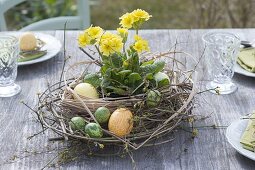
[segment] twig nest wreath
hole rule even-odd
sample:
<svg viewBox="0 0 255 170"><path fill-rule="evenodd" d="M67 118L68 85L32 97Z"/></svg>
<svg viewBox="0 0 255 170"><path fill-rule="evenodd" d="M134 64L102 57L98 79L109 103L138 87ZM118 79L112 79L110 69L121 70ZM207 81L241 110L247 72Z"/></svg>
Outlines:
<svg viewBox="0 0 255 170"><path fill-rule="evenodd" d="M82 32L78 37L79 49L87 55L93 61L88 61L76 63L62 72L63 80L51 86L40 96L40 100L38 108L38 116L43 127L49 128L66 139L72 140L73 139L87 142L88 146L92 144L97 144L122 145L126 148L138 149L150 143L155 143L155 140L170 133L182 122L192 117L191 111L193 107L193 98L196 92L191 76L191 72L179 69L178 65L184 65L174 57L176 51L157 54L151 54L150 51L149 43L138 34L139 30L143 23L149 20L152 16L143 10L137 9L120 17L120 23L121 27L117 29L117 33L108 32L97 26L91 26ZM131 27L136 31L131 44L127 45L127 38ZM87 52L87 46L92 46L98 54L99 59ZM90 66L97 66L97 72L90 72ZM168 57L167 62L162 59ZM79 70L76 75L74 70Z"/></svg>

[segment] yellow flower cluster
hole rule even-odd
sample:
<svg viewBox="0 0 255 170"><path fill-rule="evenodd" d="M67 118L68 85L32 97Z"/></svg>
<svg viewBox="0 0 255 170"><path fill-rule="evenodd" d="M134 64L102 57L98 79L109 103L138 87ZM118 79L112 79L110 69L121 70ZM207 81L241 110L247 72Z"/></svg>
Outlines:
<svg viewBox="0 0 255 170"><path fill-rule="evenodd" d="M78 42L80 47L85 47L88 45L95 45L96 48L100 54L101 55L108 56L112 54L117 52L117 53L121 52L122 48L124 53L126 52L125 47L123 49L123 47L127 40L128 34L128 28L132 28L136 29L135 41L130 47L135 50L139 53L146 51L149 51L149 47L148 42L138 35L138 31L142 23L150 19L151 15L149 15L146 11L139 9L137 9L130 13L127 13L120 17L120 23L121 27L117 29L117 34L109 33L111 32L106 32L101 28L97 26L91 26L80 34L78 38Z"/></svg>
<svg viewBox="0 0 255 170"><path fill-rule="evenodd" d="M102 35L100 40L99 45L100 52L104 55L108 56L113 53L118 52L120 52L122 50L123 46L122 37L118 35L108 32L107 32Z"/></svg>
<svg viewBox="0 0 255 170"><path fill-rule="evenodd" d="M97 26L95 27L92 26L88 28L89 29L84 30L82 34L80 34L78 38L79 46L84 47L88 46L86 45L91 45L95 44L99 40L103 33L103 29Z"/></svg>
<svg viewBox="0 0 255 170"><path fill-rule="evenodd" d="M127 13L120 17L120 25L124 28L129 29L133 27L134 25L135 24L139 22L143 22L149 20L151 16L152 15L150 15L145 11L141 9L137 9L130 13Z"/></svg>
<svg viewBox="0 0 255 170"><path fill-rule="evenodd" d="M146 51L147 51L151 50L149 48L148 42L146 40L142 39L143 38L137 35L136 34L134 38L135 40L135 44L134 42L133 48L139 53Z"/></svg>

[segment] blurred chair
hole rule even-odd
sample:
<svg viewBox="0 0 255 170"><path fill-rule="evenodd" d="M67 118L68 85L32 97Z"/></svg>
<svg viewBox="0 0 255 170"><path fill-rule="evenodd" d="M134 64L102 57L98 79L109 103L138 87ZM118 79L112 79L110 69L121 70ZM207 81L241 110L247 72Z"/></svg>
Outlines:
<svg viewBox="0 0 255 170"><path fill-rule="evenodd" d="M20 31L24 31L43 30L55 30L62 29L64 28L64 24L67 20L67 29L83 29L89 26L90 26L90 4L93 5L98 3L98 0L91 0L91 2L88 0L77 0L78 15L76 16L61 16L42 20L31 24L27 26L22 28ZM0 31L6 31L7 29L6 21L4 16L5 12L12 8L13 7L25 1L26 0L0 0Z"/></svg>

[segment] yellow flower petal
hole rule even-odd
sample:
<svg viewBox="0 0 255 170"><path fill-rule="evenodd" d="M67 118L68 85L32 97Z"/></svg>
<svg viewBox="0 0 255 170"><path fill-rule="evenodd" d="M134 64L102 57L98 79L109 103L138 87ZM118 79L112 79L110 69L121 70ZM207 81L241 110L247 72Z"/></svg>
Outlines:
<svg viewBox="0 0 255 170"><path fill-rule="evenodd" d="M108 56L112 53L113 53L113 49L107 44L103 44L105 43L101 44L99 48L101 49L99 50L103 53L101 54Z"/></svg>
<svg viewBox="0 0 255 170"><path fill-rule="evenodd" d="M135 42L133 46L134 49L139 53L144 52L142 51L147 51L151 50L149 48L148 42L146 40L142 39L143 38L137 35L135 35L134 39L135 37Z"/></svg>
<svg viewBox="0 0 255 170"><path fill-rule="evenodd" d="M93 27L92 26L86 30L89 36L93 39L99 38L102 34L103 33L103 29L97 26L95 27Z"/></svg>
<svg viewBox="0 0 255 170"><path fill-rule="evenodd" d="M143 44L139 41L138 41L134 44L133 48L139 53L141 53L143 50Z"/></svg>
<svg viewBox="0 0 255 170"><path fill-rule="evenodd" d="M110 42L110 44L112 48L115 52L120 52L123 47L122 39L118 38L113 38Z"/></svg>
<svg viewBox="0 0 255 170"><path fill-rule="evenodd" d="M120 25L124 28L129 29L130 27L131 29L134 22L134 19L132 14L125 14L120 18L121 20Z"/></svg>
<svg viewBox="0 0 255 170"><path fill-rule="evenodd" d="M147 13L149 12L147 12L141 9L136 9L138 10L135 10L131 13L133 16L135 22L140 20L143 19L146 21L150 19L150 17L153 17Z"/></svg>
<svg viewBox="0 0 255 170"><path fill-rule="evenodd" d="M79 35L78 40L79 46L84 47L85 47L90 44L91 39L89 35L85 32L85 33Z"/></svg>
<svg viewBox="0 0 255 170"><path fill-rule="evenodd" d="M120 52L122 50L123 46L122 38L118 35L108 32L105 32L107 33L103 34L99 43L99 48L102 53L107 56L115 52Z"/></svg>

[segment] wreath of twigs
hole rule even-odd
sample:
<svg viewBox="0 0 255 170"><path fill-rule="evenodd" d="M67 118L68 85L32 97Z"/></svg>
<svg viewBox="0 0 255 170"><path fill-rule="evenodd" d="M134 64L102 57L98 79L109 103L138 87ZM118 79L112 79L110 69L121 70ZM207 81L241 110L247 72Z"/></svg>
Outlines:
<svg viewBox="0 0 255 170"><path fill-rule="evenodd" d="M65 72L66 61L65 38L65 28L64 31L64 56L65 58L60 78L60 81L52 85L48 85L48 87L44 92L39 95L39 101L36 109L32 109L37 115L39 121L42 126L43 130L50 129L62 137L51 139L52 140L76 140L85 142L89 148L92 146L99 146L101 149L105 145L123 146L124 149L130 148L136 150L144 146L148 146L162 144L172 140L163 138L168 134L174 130L177 126L191 118L193 118L192 111L194 104L194 97L197 93L196 88L191 76L195 69L189 71L185 71L179 68L180 65L185 66L181 62L177 60L175 54L179 53L190 56L189 58L193 59L191 55L184 52L176 52L176 43L174 51L163 53L157 55L153 54L141 56L141 60L159 59L165 57L170 58L172 62L167 61L164 71L169 77L171 81L170 85L157 89L162 95L161 100L158 106L153 108L146 107L145 100L146 94L133 95L122 97L116 97L112 98L108 97L102 92L99 99L91 99L82 97L75 93L74 88L78 83L82 82L83 77L88 73L90 66L100 66L100 61L96 60L83 49L80 49L93 60L91 61L80 62L70 66ZM72 117L79 115L83 117L88 122L94 122L98 123L93 114L96 109L102 106L106 106L109 110L113 111L119 107L125 107L131 110L134 115L133 117L134 125L132 132L127 136L123 137L119 137L108 131L106 126L101 126L105 135L101 138L91 138L82 131L73 131L71 128L69 123ZM78 75L75 75L75 69L79 68L82 65L82 74L80 69L78 69ZM163 136L162 140L159 143L155 143L155 140Z"/></svg>
<svg viewBox="0 0 255 170"><path fill-rule="evenodd" d="M154 108L146 108L145 101L146 94L142 94L123 97L112 98L106 97L102 94L100 99L91 99L80 96L73 90L76 85L81 82L84 75L88 71L90 66L94 65L95 61L87 62L80 62L73 65L66 70L63 74L64 80L50 86L39 97L37 112L40 122L44 128L48 128L60 135L66 140L78 140L85 141L89 144L97 145L101 146L106 145L121 145L136 150L146 145L155 144L155 139L166 135L171 132L180 124L193 116L191 111L193 107L193 101L194 97L197 93L195 86L191 78L191 73L180 70L163 70L171 78L171 85L158 89L162 95L162 99L159 105ZM82 116L88 122L97 122L93 114L96 109L102 106L106 106L109 110L113 111L120 107L125 107L131 110L134 115L134 127L130 135L121 138L108 131L106 127L102 126L104 134L103 138L91 138L82 131L73 131L69 124L71 118L76 115ZM82 65L85 71L80 75L76 77L73 74L73 70ZM72 74L69 79L67 74Z"/></svg>

